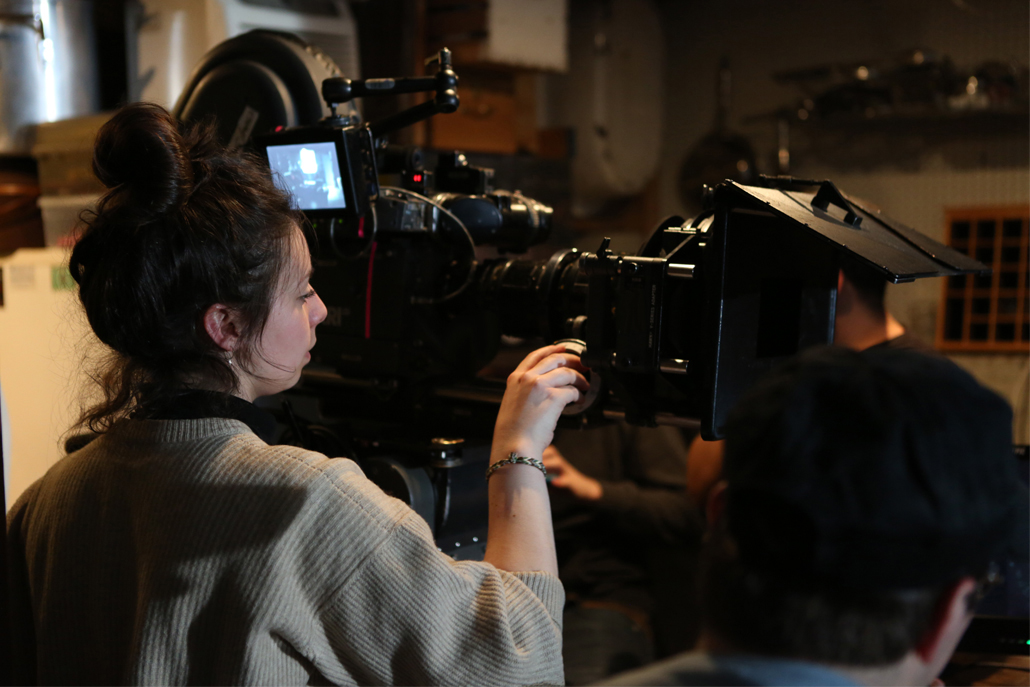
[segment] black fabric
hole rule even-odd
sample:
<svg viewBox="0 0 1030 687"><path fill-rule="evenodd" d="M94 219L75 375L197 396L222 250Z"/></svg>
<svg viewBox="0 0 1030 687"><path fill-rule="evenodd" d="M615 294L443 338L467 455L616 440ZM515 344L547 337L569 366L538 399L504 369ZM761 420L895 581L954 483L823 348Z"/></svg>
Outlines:
<svg viewBox="0 0 1030 687"><path fill-rule="evenodd" d="M1006 402L945 358L885 346L858 353L838 348L813 349L770 374L740 401L728 425L724 471L728 482L726 513L730 532L738 542L743 563L781 582L872 590L918 588L947 583L964 574L977 574L1012 541L1025 496L1012 460L1011 411Z"/></svg>
<svg viewBox="0 0 1030 687"><path fill-rule="evenodd" d="M691 646L699 628L699 609L692 589L702 530L700 514L685 493L687 442L678 429L670 427L646 428L621 424L586 430L558 429L553 442L566 459L581 472L602 482L604 495L597 503L580 502L562 489L550 488L560 578L566 589L570 605L580 601L598 601L627 608L649 618L658 656L666 656Z"/></svg>
<svg viewBox="0 0 1030 687"><path fill-rule="evenodd" d="M179 394L172 399L158 406L150 406L133 415L138 419L176 420L185 419L201 419L213 417L235 419L245 423L259 438L271 445L276 437L277 429L275 418L271 414L249 402L233 395L203 390L188 390Z"/></svg>
<svg viewBox="0 0 1030 687"><path fill-rule="evenodd" d="M629 670L637 669L654 661L654 646L645 629L624 613L612 609L587 607L575 603L566 605L563 616L563 645L562 649L566 685L570 687L581 685L592 685L610 676Z"/></svg>
<svg viewBox="0 0 1030 687"><path fill-rule="evenodd" d="M597 684L630 686L651 685L663 685L692 686L696 685L723 686L763 685L785 687L858 687L858 683L846 675L823 665L790 659L754 655L729 653L713 654L692 651L640 669L621 674Z"/></svg>

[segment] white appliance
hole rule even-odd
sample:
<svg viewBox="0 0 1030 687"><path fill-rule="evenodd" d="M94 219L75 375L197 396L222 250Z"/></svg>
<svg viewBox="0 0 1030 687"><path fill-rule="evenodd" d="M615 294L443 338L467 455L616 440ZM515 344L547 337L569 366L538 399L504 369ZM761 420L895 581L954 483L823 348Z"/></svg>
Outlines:
<svg viewBox="0 0 1030 687"><path fill-rule="evenodd" d="M170 108L174 105L195 66L207 51L222 41L254 29L267 29L293 33L319 48L333 59L347 78L360 78L357 27L348 3L340 0L301 3L290 0L138 0L130 4L127 14L128 58L130 99L154 102ZM289 9L294 4L304 6L308 11Z"/></svg>
<svg viewBox="0 0 1030 687"><path fill-rule="evenodd" d="M100 348L87 323L67 268L69 252L64 248L22 249L0 258L0 380L8 418L3 427L5 470L6 501L8 509L22 492L64 454L63 439L78 415L83 392L89 388L86 359L94 360Z"/></svg>

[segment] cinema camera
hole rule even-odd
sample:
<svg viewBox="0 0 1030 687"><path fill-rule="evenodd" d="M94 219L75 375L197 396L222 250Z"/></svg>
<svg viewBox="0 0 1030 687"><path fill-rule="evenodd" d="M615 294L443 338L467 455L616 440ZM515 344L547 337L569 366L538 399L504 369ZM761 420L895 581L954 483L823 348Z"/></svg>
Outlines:
<svg viewBox="0 0 1030 687"><path fill-rule="evenodd" d="M482 476L503 381L476 376L497 355L503 337L566 342L591 369L591 392L567 411L563 422L584 425L619 419L640 425L675 424L698 426L704 438L718 438L734 400L767 370L805 347L832 342L838 267L845 252L894 283L925 277L987 272L988 267L888 218L872 205L843 195L831 182L774 177L746 186L727 181L706 192L706 209L691 221L675 216L662 222L636 255L614 254L606 238L595 253L566 249L538 261L517 256L549 236L552 209L517 192L492 190L492 170L473 167L457 152L441 154L434 170L424 170L419 151L399 151L385 145L385 134L460 106L449 51L443 50L433 59L436 75L417 78L350 80L336 75L320 82L330 116L295 128L275 127L253 141L267 158L276 182L289 191L309 222L315 273L311 281L329 310L299 387L286 394L284 438L333 455L353 455L373 481L411 504L430 524L442 549L461 558L481 555L485 540L486 502ZM352 99L417 92L433 92L433 98L381 121L363 125L349 104ZM251 40L219 54L259 61L271 43L297 40L268 32L254 32L231 41ZM199 117L205 97L200 88L184 94L176 110ZM399 174L400 187L379 186L383 172ZM477 258L482 246L493 246L501 257ZM193 81L203 86L203 64ZM207 105L218 114L228 104Z"/></svg>

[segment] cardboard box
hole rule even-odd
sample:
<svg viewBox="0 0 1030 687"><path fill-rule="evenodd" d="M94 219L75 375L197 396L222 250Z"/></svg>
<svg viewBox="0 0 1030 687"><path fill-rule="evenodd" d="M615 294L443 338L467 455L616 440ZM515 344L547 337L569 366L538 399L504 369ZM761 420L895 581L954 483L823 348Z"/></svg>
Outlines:
<svg viewBox="0 0 1030 687"><path fill-rule="evenodd" d="M98 194L105 189L92 173L93 149L97 131L114 113L103 113L95 115L45 123L37 125L36 142L31 152L38 164L40 193L49 196L91 194Z"/></svg>
<svg viewBox="0 0 1030 687"><path fill-rule="evenodd" d="M459 88L458 93L461 103L456 113L438 115L430 120L431 133L430 137L431 147L444 150L455 149L464 151L514 154L519 149L516 125L516 103L514 94L475 88Z"/></svg>

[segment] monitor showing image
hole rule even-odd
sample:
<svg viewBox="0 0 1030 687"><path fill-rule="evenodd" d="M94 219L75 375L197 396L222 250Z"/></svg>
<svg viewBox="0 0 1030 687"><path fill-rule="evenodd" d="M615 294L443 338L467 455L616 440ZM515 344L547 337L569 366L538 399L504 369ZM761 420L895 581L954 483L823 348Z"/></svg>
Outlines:
<svg viewBox="0 0 1030 687"><path fill-rule="evenodd" d="M267 154L276 185L291 195L293 207L302 210L342 209L348 207L344 193L335 142L309 142L301 144L267 146Z"/></svg>

